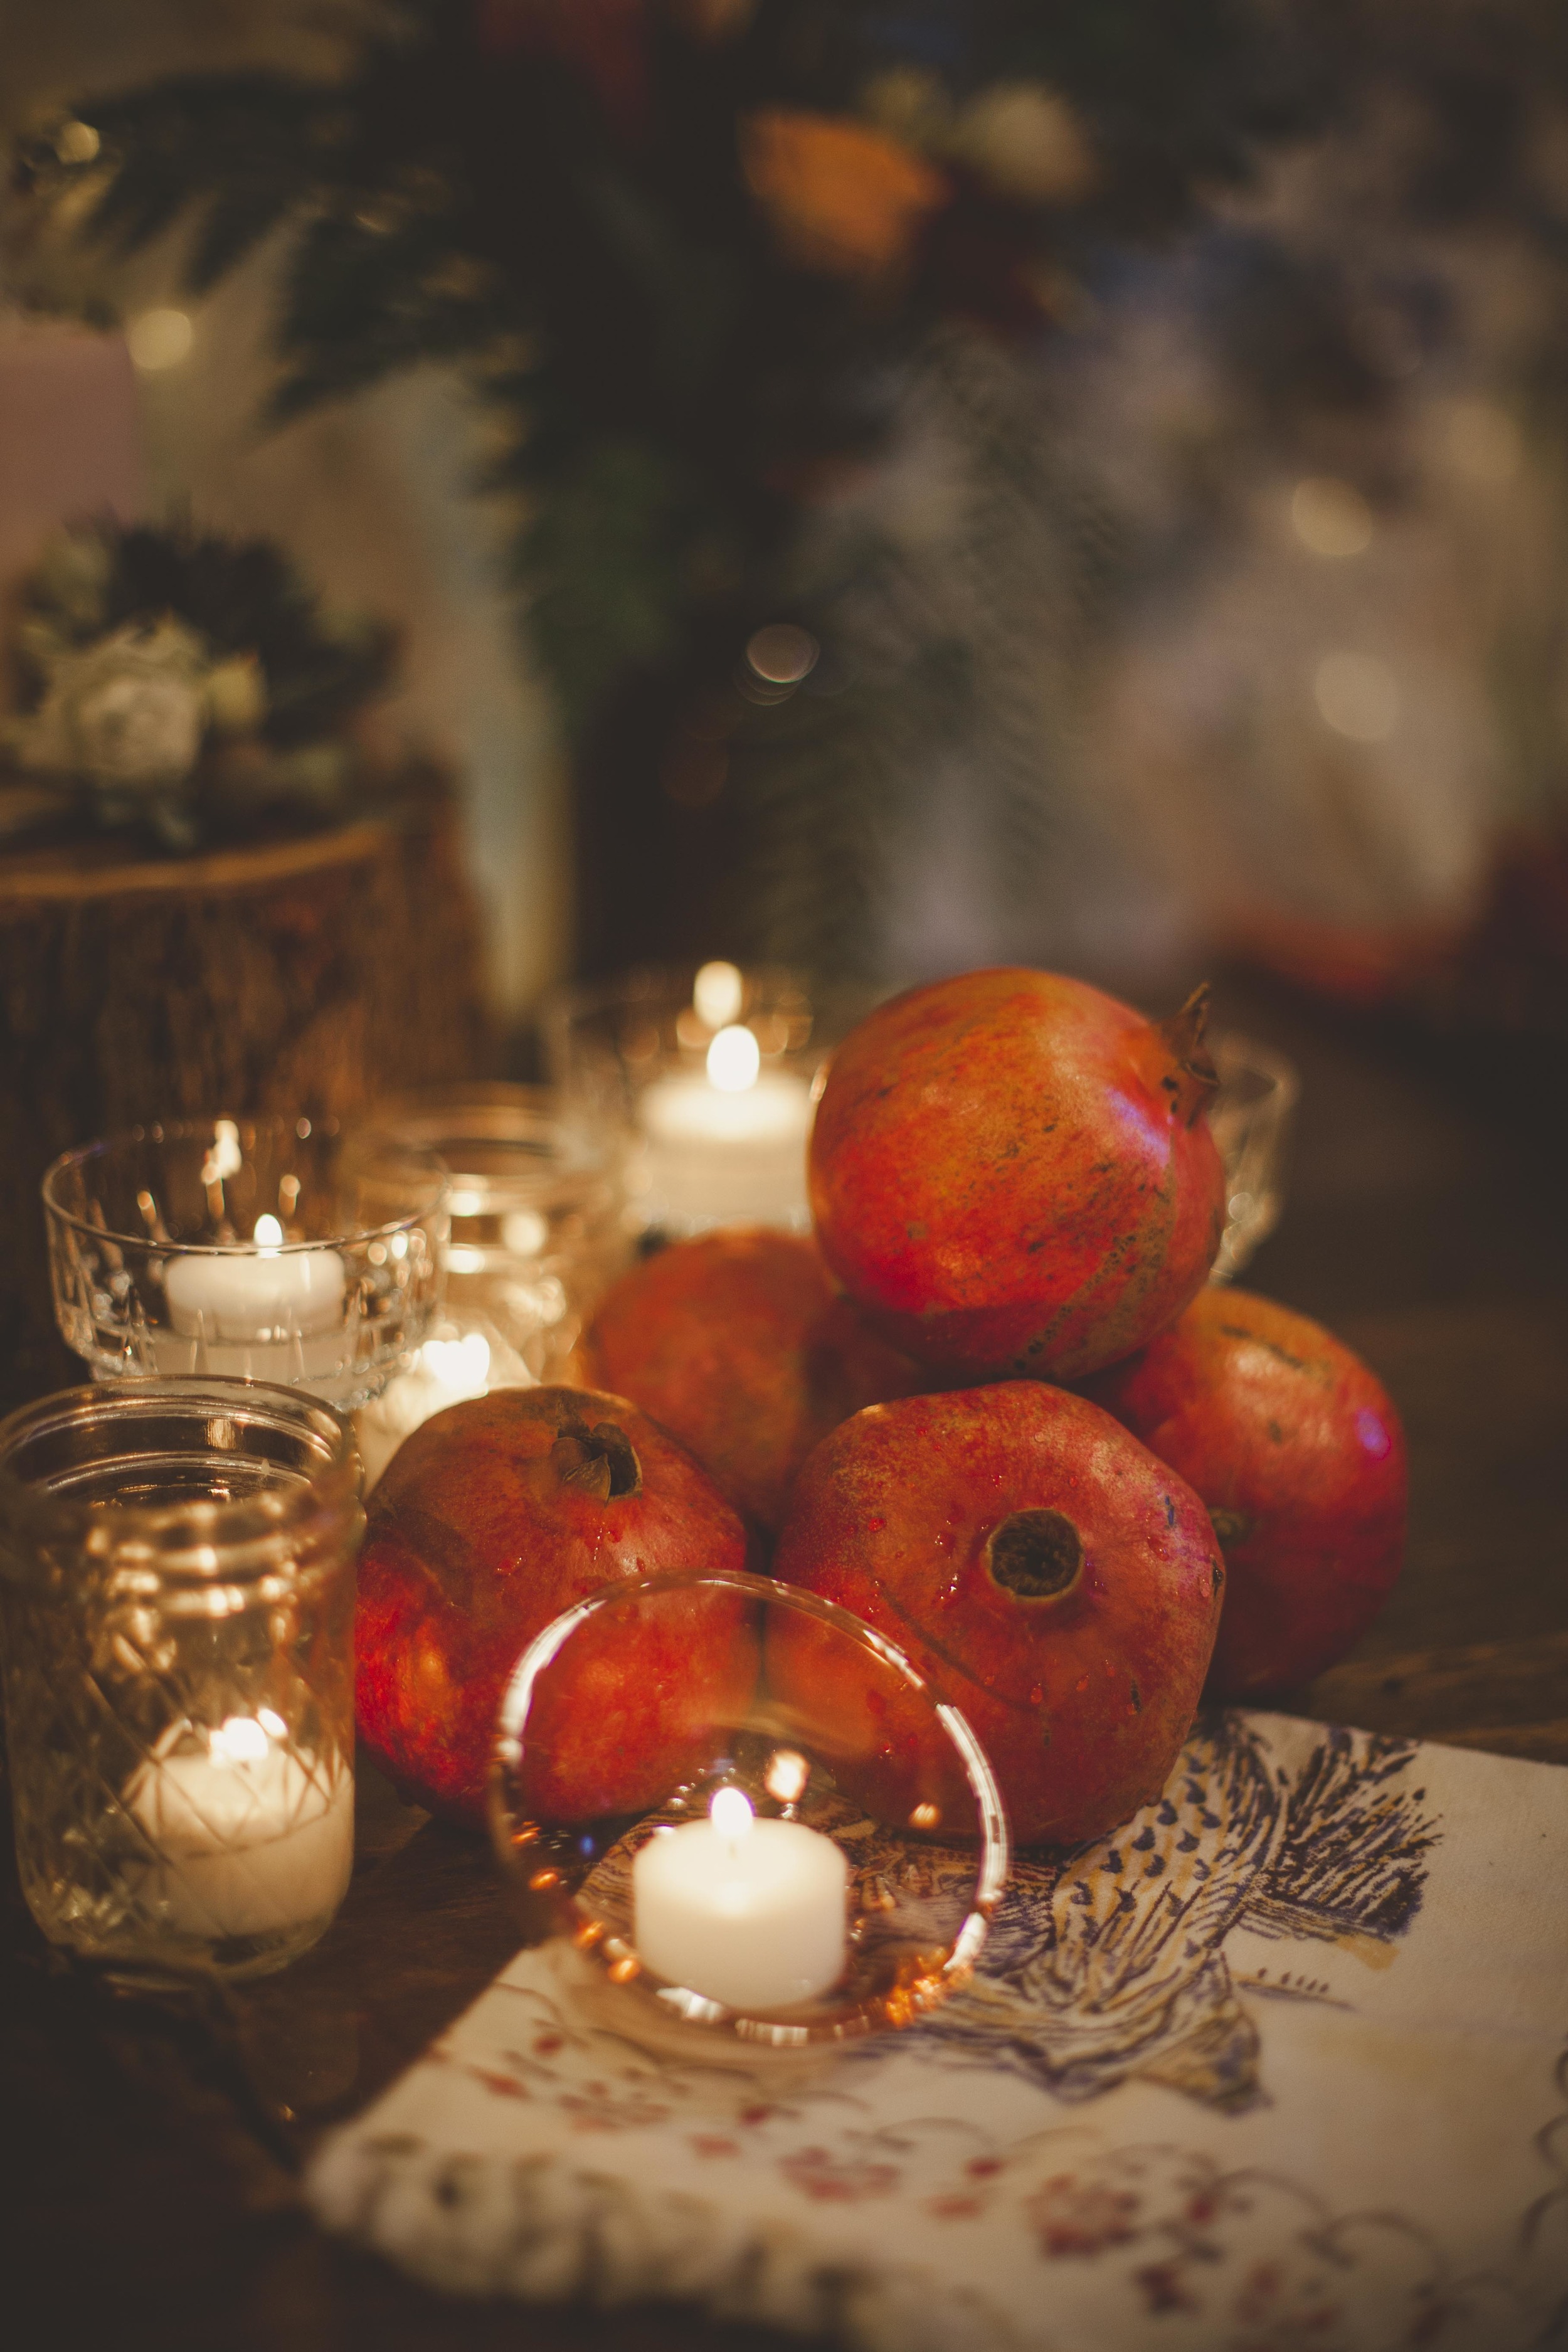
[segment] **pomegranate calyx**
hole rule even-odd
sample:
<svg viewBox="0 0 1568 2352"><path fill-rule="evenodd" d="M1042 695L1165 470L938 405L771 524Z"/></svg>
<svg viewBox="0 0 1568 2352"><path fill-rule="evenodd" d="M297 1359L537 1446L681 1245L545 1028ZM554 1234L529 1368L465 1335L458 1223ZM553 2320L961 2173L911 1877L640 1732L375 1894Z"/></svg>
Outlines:
<svg viewBox="0 0 1568 2352"><path fill-rule="evenodd" d="M631 1441L618 1425L604 1421L590 1427L578 1421L563 1423L551 1451L551 1461L562 1483L603 1503L640 1493L642 1482L641 1465Z"/></svg>
<svg viewBox="0 0 1568 2352"><path fill-rule="evenodd" d="M1206 982L1194 990L1178 1013L1155 1026L1174 1057L1178 1072L1162 1082L1172 1095L1174 1106L1191 1129L1217 1091L1220 1084L1217 1069L1205 1044L1210 993Z"/></svg>
<svg viewBox="0 0 1568 2352"><path fill-rule="evenodd" d="M1023 1601L1045 1601L1061 1598L1076 1585L1084 1561L1084 1547L1079 1529L1064 1514L1049 1508L1027 1508L1010 1515L992 1530L985 1546L988 1568L994 1581Z"/></svg>

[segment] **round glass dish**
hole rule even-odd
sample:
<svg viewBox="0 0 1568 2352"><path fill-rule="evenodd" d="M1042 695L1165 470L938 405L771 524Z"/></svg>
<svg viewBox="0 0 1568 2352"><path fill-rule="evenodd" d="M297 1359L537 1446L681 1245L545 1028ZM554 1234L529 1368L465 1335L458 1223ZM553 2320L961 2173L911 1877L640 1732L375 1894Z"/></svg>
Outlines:
<svg viewBox="0 0 1568 2352"><path fill-rule="evenodd" d="M344 1410L374 1397L426 1337L439 1306L448 1179L439 1156L365 1129L341 1132L337 1121L274 1117L167 1121L131 1130L65 1154L47 1169L42 1185L57 1318L63 1336L100 1381L152 1377L235 1377L299 1387Z"/></svg>
<svg viewBox="0 0 1568 2352"><path fill-rule="evenodd" d="M1008 1877L1010 1837L995 1778L970 1727L888 1642L847 1612L809 1593L763 1577L715 1572L614 1585L556 1618L517 1663L499 1713L491 1787L492 1835L529 1939L569 1938L651 2027L678 2021L752 2044L801 2050L912 2022L967 1980Z"/></svg>

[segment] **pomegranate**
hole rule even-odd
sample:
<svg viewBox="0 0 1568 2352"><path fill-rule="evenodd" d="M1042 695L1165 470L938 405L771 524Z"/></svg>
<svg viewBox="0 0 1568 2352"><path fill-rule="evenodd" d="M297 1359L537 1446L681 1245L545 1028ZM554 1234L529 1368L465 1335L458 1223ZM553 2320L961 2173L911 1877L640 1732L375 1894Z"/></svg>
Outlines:
<svg viewBox="0 0 1568 2352"><path fill-rule="evenodd" d="M689 1448L729 1500L764 1530L776 1531L795 1475L812 1447L833 1427L866 1404L921 1389L929 1381L868 1327L851 1303L836 1294L814 1244L805 1237L763 1227L736 1227L674 1244L625 1276L602 1299L585 1343L595 1378L633 1401Z"/></svg>
<svg viewBox="0 0 1568 2352"><path fill-rule="evenodd" d="M359 1572L355 1630L357 1718L361 1739L396 1781L428 1807L464 1818L482 1820L495 1719L502 1690L522 1651L556 1615L611 1581L694 1569L739 1570L750 1565L744 1525L687 1453L623 1398L571 1388L507 1389L452 1406L413 1433L374 1491ZM661 1609L637 1648L635 1676L579 1648L574 1702L533 1723L534 1740L552 1767L539 1800L559 1820L646 1809L682 1778L710 1713L751 1692L757 1664L745 1604L709 1591Z"/></svg>
<svg viewBox="0 0 1568 2352"><path fill-rule="evenodd" d="M896 1401L862 1411L820 1443L798 1475L773 1573L839 1602L883 1633L965 1714L995 1769L1019 1840L1070 1843L1099 1837L1161 1790L1191 1726L1213 1647L1224 1575L1208 1516L1192 1490L1095 1403L1043 1383L1023 1381ZM768 1679L786 1705L793 1684L842 1724L845 1754L862 1758L877 1809L888 1819L933 1794L910 1776L921 1768L911 1726L868 1704L851 1670L831 1689L832 1664L809 1634L784 1629L769 1642Z"/></svg>
<svg viewBox="0 0 1568 2352"><path fill-rule="evenodd" d="M1407 1504L1406 1456L1398 1414L1382 1384L1354 1353L1314 1321L1259 1297L1230 1288L1202 1292L1173 1328L1089 1384L1089 1391L1194 1488L1209 1509L1229 1573L1227 1597L1209 1678L1209 1696L1226 1700L1260 1696L1308 1681L1346 1654L1376 1614L1402 1565Z"/></svg>
<svg viewBox="0 0 1568 2352"><path fill-rule="evenodd" d="M1172 1321L1204 1282L1218 1244L1225 1204L1222 1162L1202 1114L1217 1081L1202 1045L1205 992L1200 990L1174 1020L1160 1027L1089 984L1047 972L1004 967L917 988L875 1011L834 1055L809 1149L810 1192L818 1241L831 1270L889 1340L923 1360L966 1377L1079 1377L1125 1355Z"/></svg>

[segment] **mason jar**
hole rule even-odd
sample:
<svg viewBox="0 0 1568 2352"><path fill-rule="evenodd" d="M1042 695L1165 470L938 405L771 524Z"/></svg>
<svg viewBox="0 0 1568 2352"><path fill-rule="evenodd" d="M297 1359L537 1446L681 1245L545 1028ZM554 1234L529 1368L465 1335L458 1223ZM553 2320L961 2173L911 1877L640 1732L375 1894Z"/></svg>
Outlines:
<svg viewBox="0 0 1568 2352"><path fill-rule="evenodd" d="M363 1526L353 1442L338 1412L294 1389L216 1378L162 1378L69 1391L29 1404L0 1423L0 1576L7 1743L20 1883L37 1924L51 1941L132 1979L174 1981L197 1974L256 1976L283 1966L316 1941L333 1917L350 1881L353 1825L353 1608L354 1556Z"/></svg>

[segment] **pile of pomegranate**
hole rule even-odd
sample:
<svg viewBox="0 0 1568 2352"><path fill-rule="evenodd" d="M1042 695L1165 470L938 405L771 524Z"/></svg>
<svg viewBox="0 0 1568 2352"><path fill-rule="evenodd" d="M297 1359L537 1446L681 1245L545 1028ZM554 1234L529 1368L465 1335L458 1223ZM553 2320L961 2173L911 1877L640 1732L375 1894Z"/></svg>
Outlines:
<svg viewBox="0 0 1568 2352"><path fill-rule="evenodd" d="M815 1238L735 1227L668 1246L606 1294L586 1339L595 1388L532 1388L453 1405L408 1438L374 1494L360 1576L356 1689L361 1736L397 1782L425 1803L461 1818L482 1815L496 1706L519 1654L556 1614L610 1581L682 1568L759 1567L840 1603L889 1636L969 1719L995 1767L1019 1841L1071 1844L1100 1836L1163 1789L1201 1701L1266 1698L1308 1682L1355 1643L1399 1572L1407 1499L1405 1447L1394 1407L1371 1370L1318 1324L1257 1296L1205 1286L1224 1222L1224 1174L1204 1113L1217 1081L1203 1045L1204 997L1159 1025L1082 982L1007 968L919 987L875 1011L836 1052L818 1108L808 1163ZM563 1810L613 1811L659 1780L708 1707L731 1697L758 1664L740 1616L619 1687L607 1666L582 1718L551 1727L552 1773Z"/></svg>

